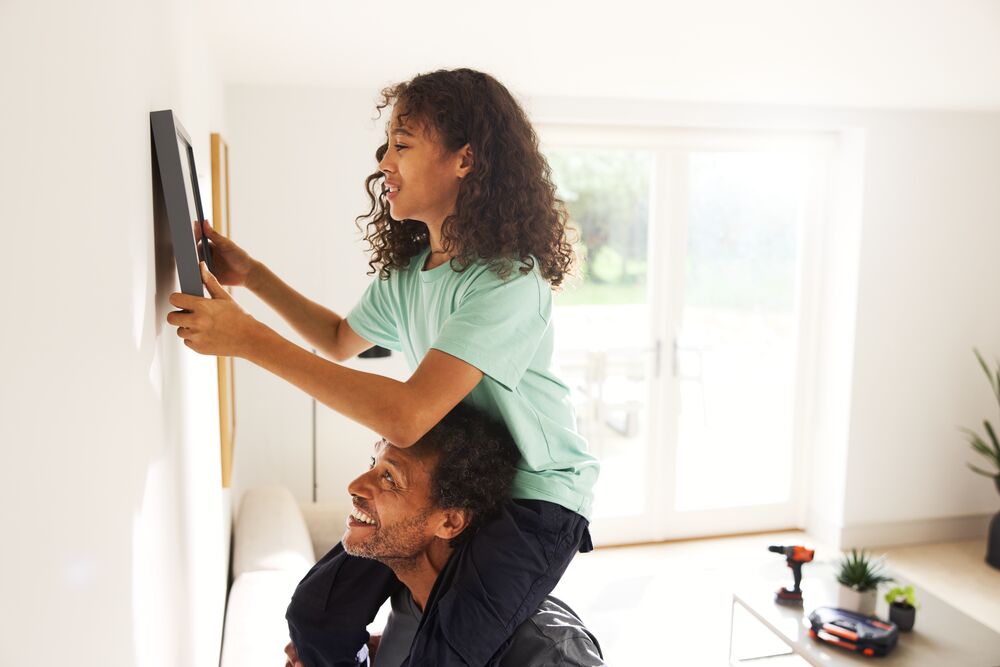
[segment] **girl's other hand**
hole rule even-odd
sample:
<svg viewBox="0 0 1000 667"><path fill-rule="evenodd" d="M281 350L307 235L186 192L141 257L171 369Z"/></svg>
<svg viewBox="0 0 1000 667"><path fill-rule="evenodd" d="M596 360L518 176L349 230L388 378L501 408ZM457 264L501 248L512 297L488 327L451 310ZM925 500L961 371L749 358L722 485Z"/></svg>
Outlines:
<svg viewBox="0 0 1000 667"><path fill-rule="evenodd" d="M207 220L200 226L205 230L211 249L213 263L214 275L222 285L235 286L245 286L253 271L255 262L249 254L235 243L215 230Z"/></svg>
<svg viewBox="0 0 1000 667"><path fill-rule="evenodd" d="M167 323L178 327L177 334L187 346L200 354L220 356L244 356L255 349L261 330L266 328L242 309L229 293L221 286L203 261L200 266L204 283L211 298L199 297L182 293L174 293L169 298L170 303L181 310L168 313Z"/></svg>

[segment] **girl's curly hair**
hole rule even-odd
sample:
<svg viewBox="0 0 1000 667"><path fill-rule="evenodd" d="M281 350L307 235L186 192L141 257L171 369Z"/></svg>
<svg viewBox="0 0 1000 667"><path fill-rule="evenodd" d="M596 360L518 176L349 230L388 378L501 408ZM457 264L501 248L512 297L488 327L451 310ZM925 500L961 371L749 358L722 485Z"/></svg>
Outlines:
<svg viewBox="0 0 1000 667"><path fill-rule="evenodd" d="M517 261L521 273L531 272L537 260L541 275L556 289L573 269L574 251L567 233L568 214L562 201L557 198L549 165L540 151L538 138L523 109L505 87L491 76L471 69L438 70L383 89L377 113L393 105L401 118L415 118L436 132L447 150L456 151L469 143L475 166L461 182L454 212L444 220L442 228L443 248L456 253L450 264L459 272L478 260L485 260L500 277L506 279ZM425 223L414 220L396 220L391 217L383 186L384 174L378 170L366 178L365 186L372 208L356 220L369 246L371 272L386 280L392 268L406 268L411 258L427 247L430 238ZM375 152L379 162L388 148L388 141Z"/></svg>

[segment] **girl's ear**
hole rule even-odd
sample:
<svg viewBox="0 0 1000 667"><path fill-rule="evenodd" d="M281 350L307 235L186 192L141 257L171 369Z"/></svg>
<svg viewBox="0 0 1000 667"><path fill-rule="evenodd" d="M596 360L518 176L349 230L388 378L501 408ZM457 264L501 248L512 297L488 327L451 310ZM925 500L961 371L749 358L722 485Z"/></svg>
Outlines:
<svg viewBox="0 0 1000 667"><path fill-rule="evenodd" d="M457 174L459 178L463 178L466 176L472 171L474 162L472 150L470 144L467 144L459 150L460 158L461 158Z"/></svg>

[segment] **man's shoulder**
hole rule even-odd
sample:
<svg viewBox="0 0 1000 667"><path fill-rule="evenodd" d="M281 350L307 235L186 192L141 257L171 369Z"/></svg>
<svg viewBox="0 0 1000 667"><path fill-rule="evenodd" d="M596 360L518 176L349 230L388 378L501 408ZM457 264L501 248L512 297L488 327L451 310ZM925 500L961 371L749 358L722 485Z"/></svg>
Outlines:
<svg viewBox="0 0 1000 667"><path fill-rule="evenodd" d="M569 606L557 598L547 596L533 615L518 627L499 659L499 667L602 667L606 664L598 641ZM401 664L407 653L419 623L421 614L407 589L403 588L392 596L392 612L378 648L377 658L378 664L392 666Z"/></svg>
<svg viewBox="0 0 1000 667"><path fill-rule="evenodd" d="M549 665L563 665L579 667L597 667L605 665L599 644L595 636L586 628L581 620L567 604L552 596L547 596L533 615L518 627L500 661L500 667L541 667Z"/></svg>

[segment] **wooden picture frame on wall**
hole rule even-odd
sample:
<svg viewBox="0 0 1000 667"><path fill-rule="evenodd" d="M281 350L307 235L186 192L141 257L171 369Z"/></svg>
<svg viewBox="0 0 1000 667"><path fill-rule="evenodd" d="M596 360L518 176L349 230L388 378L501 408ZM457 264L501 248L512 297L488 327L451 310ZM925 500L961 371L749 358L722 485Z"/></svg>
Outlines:
<svg viewBox="0 0 1000 667"><path fill-rule="evenodd" d="M234 386L234 365L232 357L217 357L218 369L219 403L222 478L223 488L229 488L231 484L236 425ZM231 237L229 187L229 155L228 146L219 133L211 133L212 190L213 214L211 222L213 228L227 237Z"/></svg>

